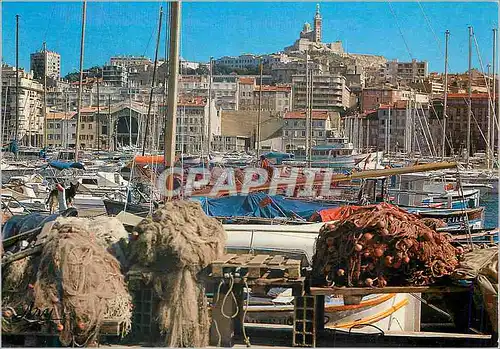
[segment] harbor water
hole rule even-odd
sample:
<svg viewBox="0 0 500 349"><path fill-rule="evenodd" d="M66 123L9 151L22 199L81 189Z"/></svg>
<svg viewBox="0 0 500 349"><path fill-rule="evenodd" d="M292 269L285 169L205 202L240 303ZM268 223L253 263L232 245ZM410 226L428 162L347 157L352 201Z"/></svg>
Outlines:
<svg viewBox="0 0 500 349"><path fill-rule="evenodd" d="M488 228L497 227L499 226L499 211L498 194L493 195L485 195L482 199L481 197L480 205L485 207L485 219L484 226Z"/></svg>

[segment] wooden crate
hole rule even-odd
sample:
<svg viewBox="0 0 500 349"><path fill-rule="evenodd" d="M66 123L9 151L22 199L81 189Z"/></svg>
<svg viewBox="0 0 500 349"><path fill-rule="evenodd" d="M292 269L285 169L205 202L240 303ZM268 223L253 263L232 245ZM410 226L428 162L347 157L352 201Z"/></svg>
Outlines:
<svg viewBox="0 0 500 349"><path fill-rule="evenodd" d="M227 254L220 259L212 263L212 277L217 278L222 278L225 272L234 272L238 267L241 270L246 270L246 274L241 276L245 276L249 279L255 279L262 278L264 275L277 274L281 271L284 278L291 279L299 279L301 275L301 261L299 260L291 259L281 255L277 255L273 256L260 254L258 255L244 254L246 255Z"/></svg>

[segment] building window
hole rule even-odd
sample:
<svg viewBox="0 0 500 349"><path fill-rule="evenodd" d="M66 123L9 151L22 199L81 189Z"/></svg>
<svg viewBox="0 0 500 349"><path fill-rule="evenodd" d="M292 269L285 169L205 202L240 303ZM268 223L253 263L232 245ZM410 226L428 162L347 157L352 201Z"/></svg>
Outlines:
<svg viewBox="0 0 500 349"><path fill-rule="evenodd" d="M304 131L301 132L303 138L304 137L306 136L306 132Z"/></svg>
<svg viewBox="0 0 500 349"><path fill-rule="evenodd" d="M48 129L52 129L54 126L54 124L52 123L48 123Z"/></svg>
<svg viewBox="0 0 500 349"><path fill-rule="evenodd" d="M49 134L48 137L49 140L52 140L53 139L53 135L51 134Z"/></svg>
<svg viewBox="0 0 500 349"><path fill-rule="evenodd" d="M89 124L88 126L88 130L89 128L91 130L92 128L92 124Z"/></svg>
<svg viewBox="0 0 500 349"><path fill-rule="evenodd" d="M81 124L81 129L85 129L85 124Z"/></svg>

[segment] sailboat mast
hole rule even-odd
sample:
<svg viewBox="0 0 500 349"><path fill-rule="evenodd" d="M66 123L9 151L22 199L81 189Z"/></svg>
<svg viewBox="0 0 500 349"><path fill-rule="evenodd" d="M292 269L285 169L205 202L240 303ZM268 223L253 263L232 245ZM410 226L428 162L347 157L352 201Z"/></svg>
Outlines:
<svg viewBox="0 0 500 349"><path fill-rule="evenodd" d="M490 142L491 136L491 98L488 98L487 120L487 128L486 149L486 161L487 169L490 169L490 154L491 156L490 150L492 146ZM487 72L488 80L490 77L490 64L487 64ZM488 89L488 95L489 93L490 86L489 84L487 85Z"/></svg>
<svg viewBox="0 0 500 349"><path fill-rule="evenodd" d="M142 155L144 156L145 152L146 144L148 136L149 126L149 122L151 110L151 106L153 101L153 97L157 67L158 63L158 54L159 46L161 31L162 18L163 12L162 7L160 7L159 19L159 23L157 37L155 55L155 59L153 69L151 88L150 96L148 106L148 110L146 119L145 132L143 143ZM129 127L130 129L130 124Z"/></svg>
<svg viewBox="0 0 500 349"><path fill-rule="evenodd" d="M312 166L312 160L313 134L312 126L313 124L313 69L311 69L310 72L310 96L309 117L309 144L308 153L309 162L308 164L310 169Z"/></svg>
<svg viewBox="0 0 500 349"><path fill-rule="evenodd" d="M128 89L129 99L129 146L131 149L132 145L132 104L131 93L130 84Z"/></svg>
<svg viewBox="0 0 500 349"><path fill-rule="evenodd" d="M18 139L19 117L19 15L16 15L16 112L15 129L15 133L14 138L17 143Z"/></svg>
<svg viewBox="0 0 500 349"><path fill-rule="evenodd" d="M2 123L1 125L2 143L4 140L6 129L6 121L4 117L2 118L0 118ZM9 92L9 87L7 84L5 92L4 111L1 115L5 115L5 113L7 110L7 104Z"/></svg>
<svg viewBox="0 0 500 349"><path fill-rule="evenodd" d="M43 96L43 107L44 127L43 142L44 148L48 146L47 142L48 122L46 109L47 111L47 86L46 88L47 82L47 67L48 63L47 61L48 57L47 53L46 42L43 43L44 59L44 78L43 89L44 87Z"/></svg>
<svg viewBox="0 0 500 349"><path fill-rule="evenodd" d="M309 141L310 143L309 136L309 122L308 124L309 116L309 97L310 99L309 92L310 94L309 85L309 69L308 65L309 59L308 50L306 50L305 53L306 64L306 68L305 70L306 72L305 77L306 89L305 87L306 93L305 118L306 128L305 150L305 154L306 160L307 162L309 159Z"/></svg>
<svg viewBox="0 0 500 349"><path fill-rule="evenodd" d="M78 161L79 150L80 146L80 127L81 113L82 95L83 73L83 67L84 47L85 31L87 2L85 0L83 1L82 22L81 42L80 49L80 66L79 83L79 87L77 105L77 116L76 129L75 152L75 161Z"/></svg>
<svg viewBox="0 0 500 349"><path fill-rule="evenodd" d="M209 86L208 107L208 151L210 154L211 148L212 136L211 127L212 127L211 123L212 119L211 110L212 100L211 96L212 92L212 81L213 77L212 76L213 72L212 69L213 61L213 57L210 57L209 64Z"/></svg>
<svg viewBox="0 0 500 349"><path fill-rule="evenodd" d="M390 163L390 156L391 146L390 142L391 126L391 109L389 105L388 113L387 132L387 155Z"/></svg>
<svg viewBox="0 0 500 349"><path fill-rule="evenodd" d="M100 98L99 79L100 79L99 74L99 70L98 68L97 75L97 118L96 123L97 128L96 132L97 144L97 150L100 151L100 142L101 144L100 137L101 128L100 125Z"/></svg>
<svg viewBox="0 0 500 349"><path fill-rule="evenodd" d="M472 110L471 106L472 90L472 67L471 69L472 61L472 40L473 30L472 26L469 26L469 44L468 67L468 104L467 127L467 140L466 147L467 151L466 158L466 163L468 167L470 159L471 141L471 118Z"/></svg>
<svg viewBox="0 0 500 349"><path fill-rule="evenodd" d="M65 143L64 136L65 134L64 127L67 123L67 117L68 107L67 96L65 92L63 90L64 106L64 117L61 121L61 149L64 149L65 147ZM69 128L67 132L66 130L66 133L69 133Z"/></svg>
<svg viewBox="0 0 500 349"><path fill-rule="evenodd" d="M176 138L176 127L178 82L179 68L179 48L180 36L181 14L181 5L180 1L175 1L170 4L170 46L169 59L168 98L164 138L164 161L165 167L173 168L175 160ZM168 176L167 188L173 188L173 176ZM171 194L169 190L168 194L168 198L171 198Z"/></svg>
<svg viewBox="0 0 500 349"><path fill-rule="evenodd" d="M259 108L258 112L257 131L257 156L260 156L260 152L261 132L261 123L262 103L262 93L263 85L262 87L263 74L262 57L260 57L259 61L260 77L259 98Z"/></svg>
<svg viewBox="0 0 500 349"><path fill-rule="evenodd" d="M495 27L493 30L493 43L492 62L492 66L493 86L492 90L493 100L492 106L491 129L492 131L490 135L490 145L492 165L494 164L495 160L494 156L495 150L495 134L494 130L496 129L495 124L496 126L495 120L498 120L496 105L496 99L497 101L496 92L496 54L497 34L497 30Z"/></svg>
<svg viewBox="0 0 500 349"><path fill-rule="evenodd" d="M442 145L442 160L443 162L446 155L446 137L447 115L447 110L448 88L448 45L450 32L446 29L445 36L445 65L444 70L445 74L444 79L444 95L443 118L443 124Z"/></svg>
<svg viewBox="0 0 500 349"><path fill-rule="evenodd" d="M108 120L107 124L108 124L107 130L108 146L108 151L111 151L111 123L112 125L111 118L111 114L110 110L111 102L111 94L108 94Z"/></svg>

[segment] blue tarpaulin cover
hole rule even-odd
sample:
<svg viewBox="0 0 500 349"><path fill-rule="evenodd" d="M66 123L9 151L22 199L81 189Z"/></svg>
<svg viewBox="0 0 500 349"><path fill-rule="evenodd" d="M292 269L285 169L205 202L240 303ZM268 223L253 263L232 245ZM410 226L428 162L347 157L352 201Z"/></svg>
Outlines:
<svg viewBox="0 0 500 349"><path fill-rule="evenodd" d="M72 162L54 161L50 161L49 164L50 166L60 170L67 169L71 168L84 169L84 165L78 162Z"/></svg>
<svg viewBox="0 0 500 349"><path fill-rule="evenodd" d="M289 153L275 152L267 152L269 153L263 154L266 158L273 159L292 159L294 158L294 154Z"/></svg>
<svg viewBox="0 0 500 349"><path fill-rule="evenodd" d="M10 238L18 234L21 234L36 228L40 228L46 223L53 221L61 216L66 217L74 217L78 215L78 214L75 208L71 208L61 213L52 214L36 213L32 213L25 215L15 215L10 218L4 225L2 231L2 240Z"/></svg>
<svg viewBox="0 0 500 349"><path fill-rule="evenodd" d="M331 204L310 202L288 199L282 196L270 196L264 193L256 193L242 196L231 196L220 198L192 197L192 199L200 201L204 211L208 216L228 217L241 216L265 218L275 218L282 217L295 218L299 217L307 220L316 212L324 208L337 207L337 204Z"/></svg>
<svg viewBox="0 0 500 349"><path fill-rule="evenodd" d="M6 150L15 154L17 154L19 150L19 146L17 140L11 140L11 141L8 146L8 150Z"/></svg>
<svg viewBox="0 0 500 349"><path fill-rule="evenodd" d="M50 222L56 219L60 214L47 215L47 214L32 213L27 215L16 215L11 217L4 225L2 232L2 240L10 238L18 234L26 232L35 228L43 226L45 223Z"/></svg>

